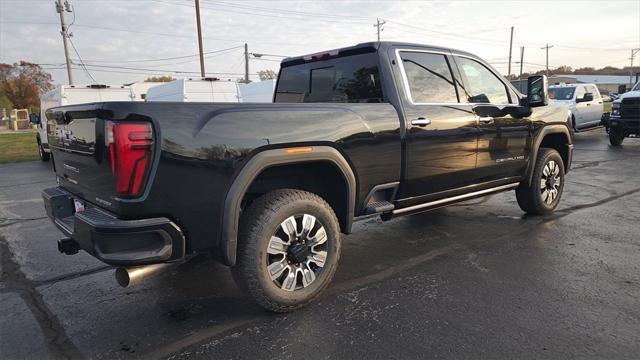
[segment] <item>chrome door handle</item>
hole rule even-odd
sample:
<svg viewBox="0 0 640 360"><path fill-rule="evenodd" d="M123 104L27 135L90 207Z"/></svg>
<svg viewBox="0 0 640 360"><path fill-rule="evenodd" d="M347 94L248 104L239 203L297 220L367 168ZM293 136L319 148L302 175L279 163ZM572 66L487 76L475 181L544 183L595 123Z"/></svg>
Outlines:
<svg viewBox="0 0 640 360"><path fill-rule="evenodd" d="M479 122L486 124L493 122L494 118L492 117L479 117Z"/></svg>
<svg viewBox="0 0 640 360"><path fill-rule="evenodd" d="M423 117L419 117L421 118L413 119L411 122L411 124L415 126L424 127L431 124L431 120L427 119Z"/></svg>

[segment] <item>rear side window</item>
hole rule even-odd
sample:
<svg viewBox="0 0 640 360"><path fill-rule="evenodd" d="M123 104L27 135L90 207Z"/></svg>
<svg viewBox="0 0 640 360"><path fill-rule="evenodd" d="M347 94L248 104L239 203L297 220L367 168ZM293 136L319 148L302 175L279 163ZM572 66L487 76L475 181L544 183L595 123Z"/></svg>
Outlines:
<svg viewBox="0 0 640 360"><path fill-rule="evenodd" d="M285 67L281 69L276 92L275 102L301 103L313 102L375 103L384 101L378 63L378 57L376 53L368 53L366 54L354 55L322 61L318 61Z"/></svg>
<svg viewBox="0 0 640 360"><path fill-rule="evenodd" d="M439 54L416 52L401 52L400 55L405 73L411 101L415 103L457 103L458 99L450 67L445 55Z"/></svg>
<svg viewBox="0 0 640 360"><path fill-rule="evenodd" d="M507 89L504 83L494 74L482 64L474 60L462 57L455 58L462 74L465 79L465 86L464 91L467 103L473 103L509 104L509 99Z"/></svg>

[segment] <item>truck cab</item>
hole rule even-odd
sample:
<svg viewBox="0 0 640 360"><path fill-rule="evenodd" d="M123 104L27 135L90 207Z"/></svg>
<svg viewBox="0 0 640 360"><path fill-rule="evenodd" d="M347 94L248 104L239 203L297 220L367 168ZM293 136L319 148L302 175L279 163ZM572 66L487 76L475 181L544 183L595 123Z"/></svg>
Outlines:
<svg viewBox="0 0 640 360"><path fill-rule="evenodd" d="M549 96L551 102L567 106L571 112L572 116L572 126L575 131L585 130L600 125L604 110L604 102L598 89L595 84L561 84L557 85L553 85L549 87Z"/></svg>
<svg viewBox="0 0 640 360"><path fill-rule="evenodd" d="M609 135L611 146L620 146L626 137L640 137L640 82L637 82L631 90L621 95L612 103L612 110L609 121Z"/></svg>

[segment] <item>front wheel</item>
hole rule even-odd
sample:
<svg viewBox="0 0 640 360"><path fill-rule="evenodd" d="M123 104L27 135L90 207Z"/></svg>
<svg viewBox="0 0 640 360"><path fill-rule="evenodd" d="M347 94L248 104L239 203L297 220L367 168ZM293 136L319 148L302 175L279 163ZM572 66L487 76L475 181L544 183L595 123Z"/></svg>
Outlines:
<svg viewBox="0 0 640 360"><path fill-rule="evenodd" d="M624 132L618 129L614 128L610 128L609 131L609 136L610 142L612 146L620 146L624 140L625 136Z"/></svg>
<svg viewBox="0 0 640 360"><path fill-rule="evenodd" d="M38 151L40 160L44 162L49 161L50 157L50 154L45 151L40 141L38 141Z"/></svg>
<svg viewBox="0 0 640 360"><path fill-rule="evenodd" d="M232 269L232 273L238 285L247 292L262 307L275 312L286 312L304 306L318 296L330 283L336 270L340 252L341 241L338 221L331 207L321 198L314 194L300 190L284 189L270 192L255 200L242 215L236 265Z"/></svg>
<svg viewBox="0 0 640 360"><path fill-rule="evenodd" d="M525 180L516 190L516 195L518 203L522 210L531 215L542 215L551 213L557 206L559 202L563 191L565 170L563 161L561 156L555 149L545 148L540 148L537 156L530 185Z"/></svg>

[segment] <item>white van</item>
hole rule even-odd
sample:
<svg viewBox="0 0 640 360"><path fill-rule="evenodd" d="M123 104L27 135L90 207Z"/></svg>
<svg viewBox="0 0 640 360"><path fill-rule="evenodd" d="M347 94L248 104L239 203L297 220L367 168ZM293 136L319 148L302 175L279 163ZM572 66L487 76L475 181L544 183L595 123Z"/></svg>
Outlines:
<svg viewBox="0 0 640 360"><path fill-rule="evenodd" d="M128 86L90 85L58 85L52 90L41 96L40 101L41 114L38 124L38 132L37 137L40 159L43 161L48 161L50 156L50 151L48 143L46 131L47 125L45 114L48 109L59 106L108 101L131 101L131 90Z"/></svg>
<svg viewBox="0 0 640 360"><path fill-rule="evenodd" d="M252 82L248 84L241 84L239 85L242 101L242 102L246 102L269 103L273 102L273 98L275 89L276 81L274 78L269 80L260 81L256 82Z"/></svg>
<svg viewBox="0 0 640 360"><path fill-rule="evenodd" d="M164 82L135 82L137 83L132 83L128 85L130 89L130 101L145 101L147 92L150 88L164 84Z"/></svg>
<svg viewBox="0 0 640 360"><path fill-rule="evenodd" d="M241 98L237 82L229 80L221 80L216 78L192 79L179 79L152 87L148 91L146 97L146 101L150 102L155 101L189 102L241 102Z"/></svg>
<svg viewBox="0 0 640 360"><path fill-rule="evenodd" d="M601 122L604 110L603 100L596 85L592 84L562 84L550 86L548 91L549 97L552 102L564 104L568 107L572 114L572 124L575 131L582 130L598 126Z"/></svg>

